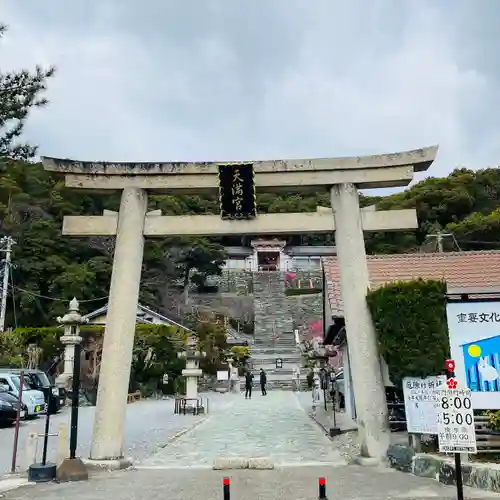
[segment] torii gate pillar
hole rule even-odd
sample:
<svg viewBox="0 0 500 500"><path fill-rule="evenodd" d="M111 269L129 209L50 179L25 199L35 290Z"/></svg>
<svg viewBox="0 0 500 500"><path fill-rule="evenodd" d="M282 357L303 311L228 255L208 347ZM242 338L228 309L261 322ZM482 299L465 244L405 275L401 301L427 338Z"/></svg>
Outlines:
<svg viewBox="0 0 500 500"><path fill-rule="evenodd" d="M366 301L369 282L363 235L363 231L386 231L418 228L415 210L376 211L360 209L357 189L405 186L412 180L414 171L426 171L434 160L437 150L437 146L405 152L361 157L244 162L253 166L255 186L259 192L331 190L332 213L263 214L252 220L224 220L215 215L191 216L162 216L157 213L147 213L147 191L159 191L165 193L217 193L219 186L219 163L93 163L43 157L42 162L46 170L65 173L66 187L122 191L119 214L106 212L103 216L68 216L64 217L63 234L75 236L116 236L116 243L101 367L91 458L98 461L122 459L125 415L143 254L144 236L154 237L199 235L216 236L236 234L265 235L335 232L340 271L341 291L344 307L357 413L359 417L362 456L378 460L384 457L389 439L386 400L375 334Z"/></svg>
<svg viewBox="0 0 500 500"><path fill-rule="evenodd" d="M366 294L369 287L369 279L358 192L353 184L340 184L331 188L331 202L336 226L335 241L340 273L340 289L343 306L353 385L356 402L360 397L364 404L356 404L358 429L360 435L361 457L381 458L385 453L390 443L390 434L387 423L387 406L385 392L381 391L384 387L380 364L375 330L366 299Z"/></svg>
<svg viewBox="0 0 500 500"><path fill-rule="evenodd" d="M147 209L147 194L143 189L127 187L122 192L117 224L116 239L105 332L103 343L103 353L112 353L101 363L96 410L90 455L90 459L103 460L121 459L123 455L124 418L124 404L127 400L134 340L137 309L143 259L144 239L143 235L145 218Z"/></svg>

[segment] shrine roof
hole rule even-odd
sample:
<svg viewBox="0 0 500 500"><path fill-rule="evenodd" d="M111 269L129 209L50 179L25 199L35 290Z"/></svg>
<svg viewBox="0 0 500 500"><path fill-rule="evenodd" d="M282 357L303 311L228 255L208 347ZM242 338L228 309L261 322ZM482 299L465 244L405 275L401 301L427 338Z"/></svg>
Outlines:
<svg viewBox="0 0 500 500"><path fill-rule="evenodd" d="M288 171L295 172L317 170L353 170L405 166L412 166L415 171L424 171L428 169L434 160L438 149L437 145L413 150L393 153L366 156L279 160L228 162L117 162L83 161L42 156L42 162L45 170L74 174L135 175L160 174L218 174L218 165L226 165L230 164L239 165L253 165L255 172L260 173L284 172Z"/></svg>
<svg viewBox="0 0 500 500"><path fill-rule="evenodd" d="M384 255L371 255L367 256L368 269L371 289L375 289L388 283L402 281L409 281L421 278L446 281L448 289L481 289L485 291L500 287L500 250L484 251L429 253L396 254ZM340 285L339 266L337 257L322 258L328 296L333 316L343 317L343 306L340 293Z"/></svg>

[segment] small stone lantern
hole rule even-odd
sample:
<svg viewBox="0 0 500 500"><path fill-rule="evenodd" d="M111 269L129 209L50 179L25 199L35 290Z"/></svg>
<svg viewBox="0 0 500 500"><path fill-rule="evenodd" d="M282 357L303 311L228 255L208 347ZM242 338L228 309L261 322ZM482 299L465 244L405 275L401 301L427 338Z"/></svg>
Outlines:
<svg viewBox="0 0 500 500"><path fill-rule="evenodd" d="M70 389L70 381L73 375L73 371L75 351L75 345L80 344L83 340L79 333L81 325L88 323L88 319L82 317L79 311L79 303L75 297L69 302L69 312L62 317L58 317L57 321L64 326L64 335L59 339L64 346L64 366L63 373L58 376L55 384L68 390Z"/></svg>
<svg viewBox="0 0 500 500"><path fill-rule="evenodd" d="M186 379L186 391L185 398L188 400L192 400L186 403L187 408L194 408L196 399L198 399L198 380L202 375L202 371L199 367L200 360L206 357L206 353L197 350L197 342L195 337L192 336L188 338L186 350L178 353L178 357L186 360L186 368L182 370L182 374ZM203 407L198 409L203 412Z"/></svg>

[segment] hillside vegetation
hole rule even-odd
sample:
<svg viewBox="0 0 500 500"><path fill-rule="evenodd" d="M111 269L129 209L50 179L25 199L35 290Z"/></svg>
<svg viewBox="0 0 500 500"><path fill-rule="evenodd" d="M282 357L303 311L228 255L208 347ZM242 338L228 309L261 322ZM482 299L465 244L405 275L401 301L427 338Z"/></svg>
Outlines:
<svg viewBox="0 0 500 500"><path fill-rule="evenodd" d="M101 301L84 304L85 310L92 310L104 304L108 289L112 262L113 238L71 238L61 236L63 215L102 214L103 209L118 209L118 196L101 196L64 188L64 181L44 171L40 164L23 161L10 161L0 173L0 235L12 235L16 241L13 254L13 277L15 308L9 303L8 325L37 326L53 324L56 317L65 312L66 303L50 299L76 296L83 301L104 297ZM379 209L417 208L420 223L418 230L399 233L378 233L366 235L368 253L393 253L435 249L435 240L430 241L427 236L441 230L453 233L456 239L444 238L445 250L457 250L457 244L464 250L499 248L500 212L499 194L500 176L498 169L488 169L475 172L460 168L445 178L430 178L399 194L377 199L363 198L363 204L376 204ZM221 239L200 238L166 238L162 240L148 240L146 244L141 294L141 301L161 309L165 284L174 281L182 283L189 275L189 270L196 265L200 272L191 276L191 280L203 281L204 274L216 274L225 257ZM197 214L218 212L217 200L201 197L151 196L150 209L161 208L164 214ZM264 195L258 198L260 212L314 211L316 205L328 205L328 196L322 193L315 196L285 195L279 197ZM303 235L303 244L326 244L332 240L320 235Z"/></svg>

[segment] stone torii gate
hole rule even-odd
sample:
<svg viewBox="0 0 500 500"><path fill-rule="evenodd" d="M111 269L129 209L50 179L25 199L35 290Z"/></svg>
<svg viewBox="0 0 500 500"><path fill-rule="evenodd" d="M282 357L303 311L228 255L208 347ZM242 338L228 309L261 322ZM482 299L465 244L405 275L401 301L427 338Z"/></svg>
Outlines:
<svg viewBox="0 0 500 500"><path fill-rule="evenodd" d="M43 157L42 162L46 170L65 174L66 187L106 191L121 190L119 213L107 211L101 216L65 216L62 234L73 236L117 236L109 296L109 302L90 459L100 461L122 459L125 413L135 329L135 317L140 284L144 237L247 234L252 235L334 232L340 269L341 296L343 303L363 456L377 458L384 456L389 440L385 395L374 328L366 302L369 281L363 232L412 229L417 227L416 211L412 210L374 211L360 209L357 189L405 186L412 180L414 172L427 170L436 157L437 146L392 154L358 157L244 162L253 166L255 188L259 192L302 191L318 192L330 190L332 211L319 210L315 213L262 214L251 220L225 220L216 215L162 216L159 211L147 212L148 192L153 191L171 194L217 193L219 188L219 166L229 163L95 163Z"/></svg>

